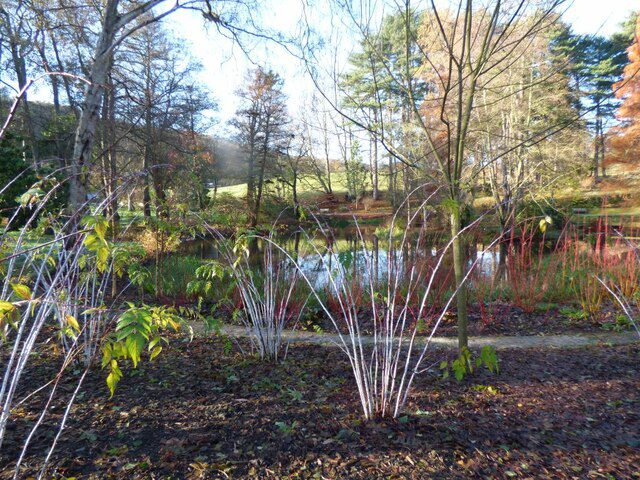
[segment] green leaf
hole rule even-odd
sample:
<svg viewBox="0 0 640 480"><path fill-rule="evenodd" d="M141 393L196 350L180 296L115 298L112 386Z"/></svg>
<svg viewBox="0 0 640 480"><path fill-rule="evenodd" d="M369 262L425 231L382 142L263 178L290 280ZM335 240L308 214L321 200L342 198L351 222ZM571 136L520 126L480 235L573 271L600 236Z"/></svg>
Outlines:
<svg viewBox="0 0 640 480"><path fill-rule="evenodd" d="M497 355L494 347L487 345L482 348L480 358L481 356L482 361L487 368L491 373L499 372L499 368Z"/></svg>
<svg viewBox="0 0 640 480"><path fill-rule="evenodd" d="M111 372L107 377L106 382L110 392L112 398L114 394L116 386L122 377L122 373L118 366L117 360L111 360L110 365Z"/></svg>
<svg viewBox="0 0 640 480"><path fill-rule="evenodd" d="M149 344L148 349L150 351L156 346L161 339L160 337L155 337L155 338L151 340Z"/></svg>
<svg viewBox="0 0 640 480"><path fill-rule="evenodd" d="M152 351L150 356L150 360L152 360L159 355L162 350L163 347L161 345L157 345Z"/></svg>
<svg viewBox="0 0 640 480"><path fill-rule="evenodd" d="M159 342L170 343L167 339L160 334L163 330L179 328L183 321L178 315L175 308L163 306L152 307L144 305L139 308L128 302L129 309L122 313L117 320L115 331L110 337L116 341L107 342L102 349L103 354L102 363L103 368L109 367L110 372L107 378L107 383L112 395L118 382L123 375L118 366L116 359L130 359L135 369L141 360L142 353L145 348L150 352L150 360L154 359L161 353L162 347ZM179 309L178 313L185 314L184 310Z"/></svg>
<svg viewBox="0 0 640 480"><path fill-rule="evenodd" d="M111 344L107 343L102 349L103 355L101 363L101 368L104 368L103 369L108 366L113 358L113 349Z"/></svg>
<svg viewBox="0 0 640 480"><path fill-rule="evenodd" d="M135 368L140 360L142 351L144 347L144 338L140 335L133 335L126 338L125 343L126 348Z"/></svg>
<svg viewBox="0 0 640 480"><path fill-rule="evenodd" d="M453 363L452 367L453 369L454 375L457 381L462 381L466 372L466 367L465 369L464 363L459 360L455 360Z"/></svg>

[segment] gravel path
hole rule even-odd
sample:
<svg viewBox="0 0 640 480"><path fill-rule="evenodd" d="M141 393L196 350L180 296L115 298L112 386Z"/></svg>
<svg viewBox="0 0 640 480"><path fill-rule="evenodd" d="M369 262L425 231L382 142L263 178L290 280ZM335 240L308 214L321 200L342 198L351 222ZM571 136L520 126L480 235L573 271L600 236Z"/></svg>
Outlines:
<svg viewBox="0 0 640 480"><path fill-rule="evenodd" d="M560 335L512 336L478 336L469 338L469 347L474 348L480 348L486 345L490 345L497 349L516 349L545 348L549 349L560 348L578 348L601 345L626 345L640 342L640 338L636 332L620 333L603 332L599 333L570 334ZM291 343L304 343L328 346L334 346L340 342L338 335L327 333L313 333L287 330L283 334L284 341ZM433 347L452 349L457 348L457 337L434 337L431 341ZM222 327L222 333L230 337L239 338L248 336L248 332L244 327L227 325ZM203 324L192 324L195 334L204 334ZM373 344L373 336L362 336L363 344ZM417 341L417 345L423 345L426 338L422 337Z"/></svg>

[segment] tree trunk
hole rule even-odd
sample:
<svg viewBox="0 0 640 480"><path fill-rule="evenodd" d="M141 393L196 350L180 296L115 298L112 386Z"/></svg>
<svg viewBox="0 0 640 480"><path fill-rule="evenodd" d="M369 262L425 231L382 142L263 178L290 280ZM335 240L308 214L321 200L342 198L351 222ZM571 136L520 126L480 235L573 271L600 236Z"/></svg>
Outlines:
<svg viewBox="0 0 640 480"><path fill-rule="evenodd" d="M601 118L600 123L600 134L599 138L600 142L600 159L601 157L600 163L601 167L602 177L607 177L606 171L605 158L605 138L603 128L603 121Z"/></svg>
<svg viewBox="0 0 640 480"><path fill-rule="evenodd" d="M143 197L143 214L145 218L151 218L151 198L150 194L152 178L151 165L151 151L150 140L146 139L146 144L144 148L143 161L143 170L145 174L144 180Z"/></svg>
<svg viewBox="0 0 640 480"><path fill-rule="evenodd" d="M268 117L265 122L264 135L264 141L262 149L262 156L258 181L258 190L256 195L251 224L251 227L257 227L259 215L264 185L264 180L270 137L270 120Z"/></svg>
<svg viewBox="0 0 640 480"><path fill-rule="evenodd" d="M397 206L396 205L396 196L394 178L394 172L393 157L390 155L388 163L388 188L389 200L393 207Z"/></svg>
<svg viewBox="0 0 640 480"><path fill-rule="evenodd" d="M499 241L499 255L497 268L495 274L495 280L499 281L506 278L507 269L507 265L509 250L509 245L504 237Z"/></svg>
<svg viewBox="0 0 640 480"><path fill-rule="evenodd" d="M69 189L68 210L70 214L80 218L84 209L87 193L87 170L91 163L96 128L100 118L100 113L103 91L112 62L111 49L114 43L119 16L117 10L119 0L109 0L106 5L102 29L95 50L93 63L90 70L80 117L76 131L73 152L71 160L71 174L69 180Z"/></svg>
<svg viewBox="0 0 640 480"><path fill-rule="evenodd" d="M155 198L156 216L159 218L169 218L169 212L167 208L166 195L164 187L165 186L162 177L161 169L157 168L154 168L152 174L153 183Z"/></svg>
<svg viewBox="0 0 640 480"><path fill-rule="evenodd" d="M22 98L22 103L24 114L24 123L28 136L28 144L31 150L34 163L37 165L38 156L37 147L37 133L33 123L33 119L31 114L30 105L27 97L27 93L25 92ZM27 83L26 60L14 52L13 45L11 49L12 51L15 71L18 82L18 87L20 91L25 87Z"/></svg>
<svg viewBox="0 0 640 480"><path fill-rule="evenodd" d="M372 174L372 196L373 200L379 200L379 186L378 163L378 143L376 138L373 138L373 151L371 164ZM375 109L374 114L374 119L377 126L378 122L378 111L379 110Z"/></svg>
<svg viewBox="0 0 640 480"><path fill-rule="evenodd" d="M594 149L593 166L594 184L597 184L599 181L599 168L601 152L600 151L600 108L599 103L596 108L595 132L594 141Z"/></svg>
<svg viewBox="0 0 640 480"><path fill-rule="evenodd" d="M454 264L455 286L458 291L456 299L457 308L458 346L460 351L464 348L468 348L468 320L467 297L467 288L464 283L465 269L465 264L463 244L460 234L461 228L461 216L460 207L456 206L452 213L450 218L451 226L453 262Z"/></svg>
<svg viewBox="0 0 640 480"><path fill-rule="evenodd" d="M258 180L257 192L255 197L255 201L253 207L253 212L250 227L256 227L258 223L261 203L263 192L264 180L264 176L266 164L266 153L265 153L261 162Z"/></svg>
<svg viewBox="0 0 640 480"><path fill-rule="evenodd" d="M148 178L145 180L145 184L143 190L143 214L145 218L151 218L151 205L150 188L150 184L151 180Z"/></svg>
<svg viewBox="0 0 640 480"><path fill-rule="evenodd" d="M296 219L299 219L299 205L297 189L297 185L298 175L297 171L295 171L293 176L292 189L292 193L294 208L294 215Z"/></svg>
<svg viewBox="0 0 640 480"><path fill-rule="evenodd" d="M255 167L255 159L256 125L257 121L256 116L252 116L250 123L248 139L249 139L249 150L247 170L247 206L251 214L254 210L255 192L255 175L254 171ZM253 218L249 221L253 224Z"/></svg>
<svg viewBox="0 0 640 480"><path fill-rule="evenodd" d="M333 194L332 184L331 179L331 174L330 159L328 153L326 156L326 165L327 185L328 188L327 193L329 194Z"/></svg>
<svg viewBox="0 0 640 480"><path fill-rule="evenodd" d="M135 211L135 208L133 202L133 196L135 192L135 189L131 189L127 196L127 208L129 212L131 212Z"/></svg>

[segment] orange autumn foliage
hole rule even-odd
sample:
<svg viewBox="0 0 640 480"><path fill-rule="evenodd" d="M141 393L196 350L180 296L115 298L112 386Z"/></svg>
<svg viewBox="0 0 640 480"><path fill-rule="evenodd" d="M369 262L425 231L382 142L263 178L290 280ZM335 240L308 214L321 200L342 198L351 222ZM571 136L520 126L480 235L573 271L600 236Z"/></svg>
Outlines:
<svg viewBox="0 0 640 480"><path fill-rule="evenodd" d="M640 36L640 15L636 23L635 41L627 50L629 59L629 63L624 69L622 80L613 85L616 97L623 101L617 112L616 116L620 122L620 126L613 129L610 141L611 149L606 163L640 164L640 46L639 42Z"/></svg>

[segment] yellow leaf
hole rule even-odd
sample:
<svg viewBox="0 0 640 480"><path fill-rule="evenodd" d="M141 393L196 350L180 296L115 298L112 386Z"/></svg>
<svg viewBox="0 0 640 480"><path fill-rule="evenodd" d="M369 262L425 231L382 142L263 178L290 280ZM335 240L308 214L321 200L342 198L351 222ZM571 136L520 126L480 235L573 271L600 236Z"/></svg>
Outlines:
<svg viewBox="0 0 640 480"><path fill-rule="evenodd" d="M540 231L543 233L545 233L547 228L547 223L545 219L541 219L539 225Z"/></svg>
<svg viewBox="0 0 640 480"><path fill-rule="evenodd" d="M158 345L152 350L150 357L150 360L153 360L162 350L162 346Z"/></svg>
<svg viewBox="0 0 640 480"><path fill-rule="evenodd" d="M94 229L96 233L100 239L104 239L107 229L108 224L107 224L106 220L100 220L96 222Z"/></svg>
<svg viewBox="0 0 640 480"><path fill-rule="evenodd" d="M90 250L95 250L99 244L100 240L97 236L92 234L87 234L83 242L84 246Z"/></svg>
<svg viewBox="0 0 640 480"><path fill-rule="evenodd" d="M103 246L97 249L97 263L98 269L101 273L102 272L106 269L108 257L109 257L109 251L108 247Z"/></svg>
<svg viewBox="0 0 640 480"><path fill-rule="evenodd" d="M543 219L540 220L539 227L542 233L546 232L548 226L553 224L553 220L550 216L546 215Z"/></svg>
<svg viewBox="0 0 640 480"><path fill-rule="evenodd" d="M5 315L14 311L16 307L11 303L6 301L0 301L0 317L4 316Z"/></svg>
<svg viewBox="0 0 640 480"><path fill-rule="evenodd" d="M78 322L74 316L70 315L66 315L66 321L67 323L71 328L77 332L80 332L80 327Z"/></svg>
<svg viewBox="0 0 640 480"><path fill-rule="evenodd" d="M19 284L11 284L12 288L16 295L24 300L29 300L31 297L31 291L29 287L25 285Z"/></svg>

